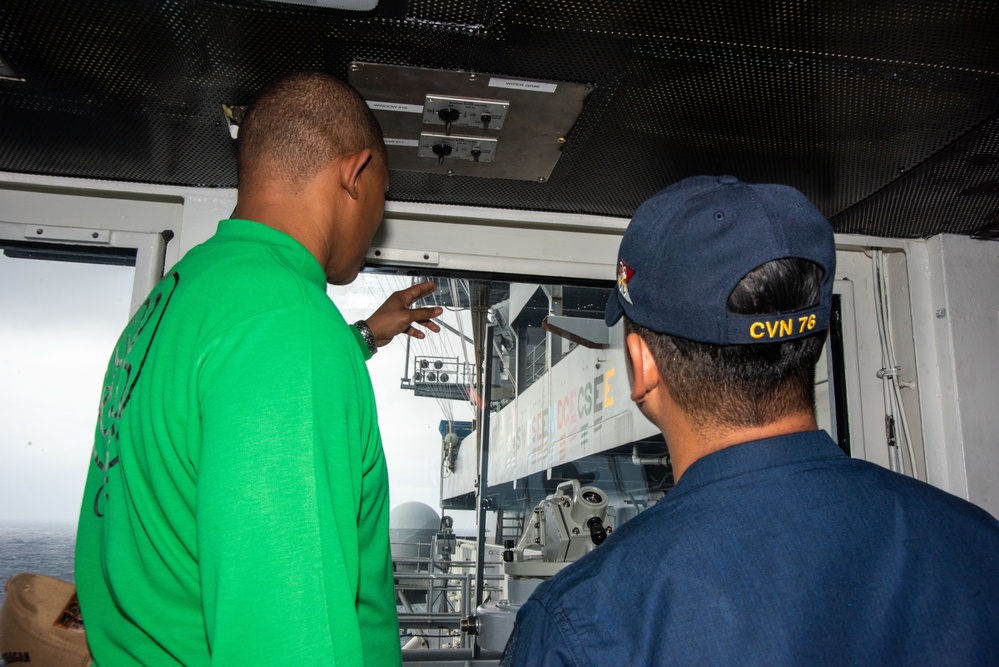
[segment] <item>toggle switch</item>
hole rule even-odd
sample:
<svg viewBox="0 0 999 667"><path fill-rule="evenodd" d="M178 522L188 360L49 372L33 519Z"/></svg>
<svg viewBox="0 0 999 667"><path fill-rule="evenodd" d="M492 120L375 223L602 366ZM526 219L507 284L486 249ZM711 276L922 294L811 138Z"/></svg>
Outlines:
<svg viewBox="0 0 999 667"><path fill-rule="evenodd" d="M444 124L446 133L450 133L451 127L471 127L490 130L501 130L509 110L509 102L502 100L492 100L431 95L427 95L424 100L423 123L434 125Z"/></svg>
<svg viewBox="0 0 999 667"><path fill-rule="evenodd" d="M497 148L498 140L494 138L462 135L424 132L420 136L418 155L424 158L436 158L439 165L445 157L449 159L450 166L455 167L453 161L476 163L485 163L495 161L497 154Z"/></svg>
<svg viewBox="0 0 999 667"><path fill-rule="evenodd" d="M452 107L446 107L437 112L438 117L444 122L445 128L445 133L450 133L451 124L462 116L459 110Z"/></svg>
<svg viewBox="0 0 999 667"><path fill-rule="evenodd" d="M453 149L451 145L443 143L432 145L431 151L438 156L438 164L442 163L443 159L452 153Z"/></svg>
<svg viewBox="0 0 999 667"><path fill-rule="evenodd" d="M450 107L439 110L437 116L446 124L450 124L459 118L461 114L458 110Z"/></svg>

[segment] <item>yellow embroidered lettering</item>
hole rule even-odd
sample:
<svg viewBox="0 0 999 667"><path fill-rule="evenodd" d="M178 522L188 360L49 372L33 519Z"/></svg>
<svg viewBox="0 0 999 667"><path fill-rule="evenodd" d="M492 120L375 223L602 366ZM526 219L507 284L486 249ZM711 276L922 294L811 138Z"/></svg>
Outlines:
<svg viewBox="0 0 999 667"><path fill-rule="evenodd" d="M762 322L754 322L750 327L750 336L755 339L759 339L763 337L764 333L763 328L764 326Z"/></svg>
<svg viewBox="0 0 999 667"><path fill-rule="evenodd" d="M803 333L805 331L806 325L808 318L807 316L803 316L798 318L799 323L800 325L799 329L799 333Z"/></svg>
<svg viewBox="0 0 999 667"><path fill-rule="evenodd" d="M780 331L779 336L784 337L782 336L791 335L793 332L792 319L780 321Z"/></svg>
<svg viewBox="0 0 999 667"><path fill-rule="evenodd" d="M766 325L768 336L771 339L778 335L779 327L779 322L767 322Z"/></svg>

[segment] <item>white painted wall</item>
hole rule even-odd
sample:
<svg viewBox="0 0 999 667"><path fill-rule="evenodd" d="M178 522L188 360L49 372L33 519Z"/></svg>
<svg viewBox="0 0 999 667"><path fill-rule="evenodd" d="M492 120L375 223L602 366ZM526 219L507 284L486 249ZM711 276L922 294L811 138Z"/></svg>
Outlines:
<svg viewBox="0 0 999 667"><path fill-rule="evenodd" d="M930 482L978 504L999 518L999 348L999 242L973 240L966 237L946 235L912 244L911 256L918 261L909 266L913 308L913 332L919 364L919 392L924 412L923 429L927 444L927 459Z"/></svg>

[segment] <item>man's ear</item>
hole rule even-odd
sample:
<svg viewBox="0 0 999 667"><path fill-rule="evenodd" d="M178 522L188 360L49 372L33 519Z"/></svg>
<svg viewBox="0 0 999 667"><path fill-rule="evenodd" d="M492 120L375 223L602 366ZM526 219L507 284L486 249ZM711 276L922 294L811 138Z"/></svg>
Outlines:
<svg viewBox="0 0 999 667"><path fill-rule="evenodd" d="M631 399L638 404L644 402L648 393L659 385L662 379L653 355L646 342L638 333L629 333L626 339L626 349L632 368L633 377Z"/></svg>
<svg viewBox="0 0 999 667"><path fill-rule="evenodd" d="M338 159L339 163L337 172L340 187L344 189L352 199L359 199L359 181L362 173L372 160L372 152L369 147L357 152L344 155Z"/></svg>

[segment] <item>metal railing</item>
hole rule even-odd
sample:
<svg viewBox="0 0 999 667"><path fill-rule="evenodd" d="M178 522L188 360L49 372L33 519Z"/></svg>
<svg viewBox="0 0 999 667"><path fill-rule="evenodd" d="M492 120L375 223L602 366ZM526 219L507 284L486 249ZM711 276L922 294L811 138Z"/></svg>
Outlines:
<svg viewBox="0 0 999 667"><path fill-rule="evenodd" d="M402 388L414 390L415 395L455 400L468 400L469 388L475 383L474 365L463 362L456 358L419 356L412 361L411 377L403 379Z"/></svg>
<svg viewBox="0 0 999 667"><path fill-rule="evenodd" d="M447 643L452 647L470 648L472 641L468 634L460 631L461 620L474 614L475 596L475 560L440 560L432 558L393 558L393 564L397 604L403 608L398 612L400 637L419 636L436 643L432 648L444 648ZM501 563L487 563L484 569L484 590L491 599L497 599L503 592L503 578Z"/></svg>
<svg viewBox="0 0 999 667"><path fill-rule="evenodd" d="M528 350L526 357L525 369L527 380L524 389L530 386L546 372L547 368L546 360L547 340L544 339L532 348Z"/></svg>

